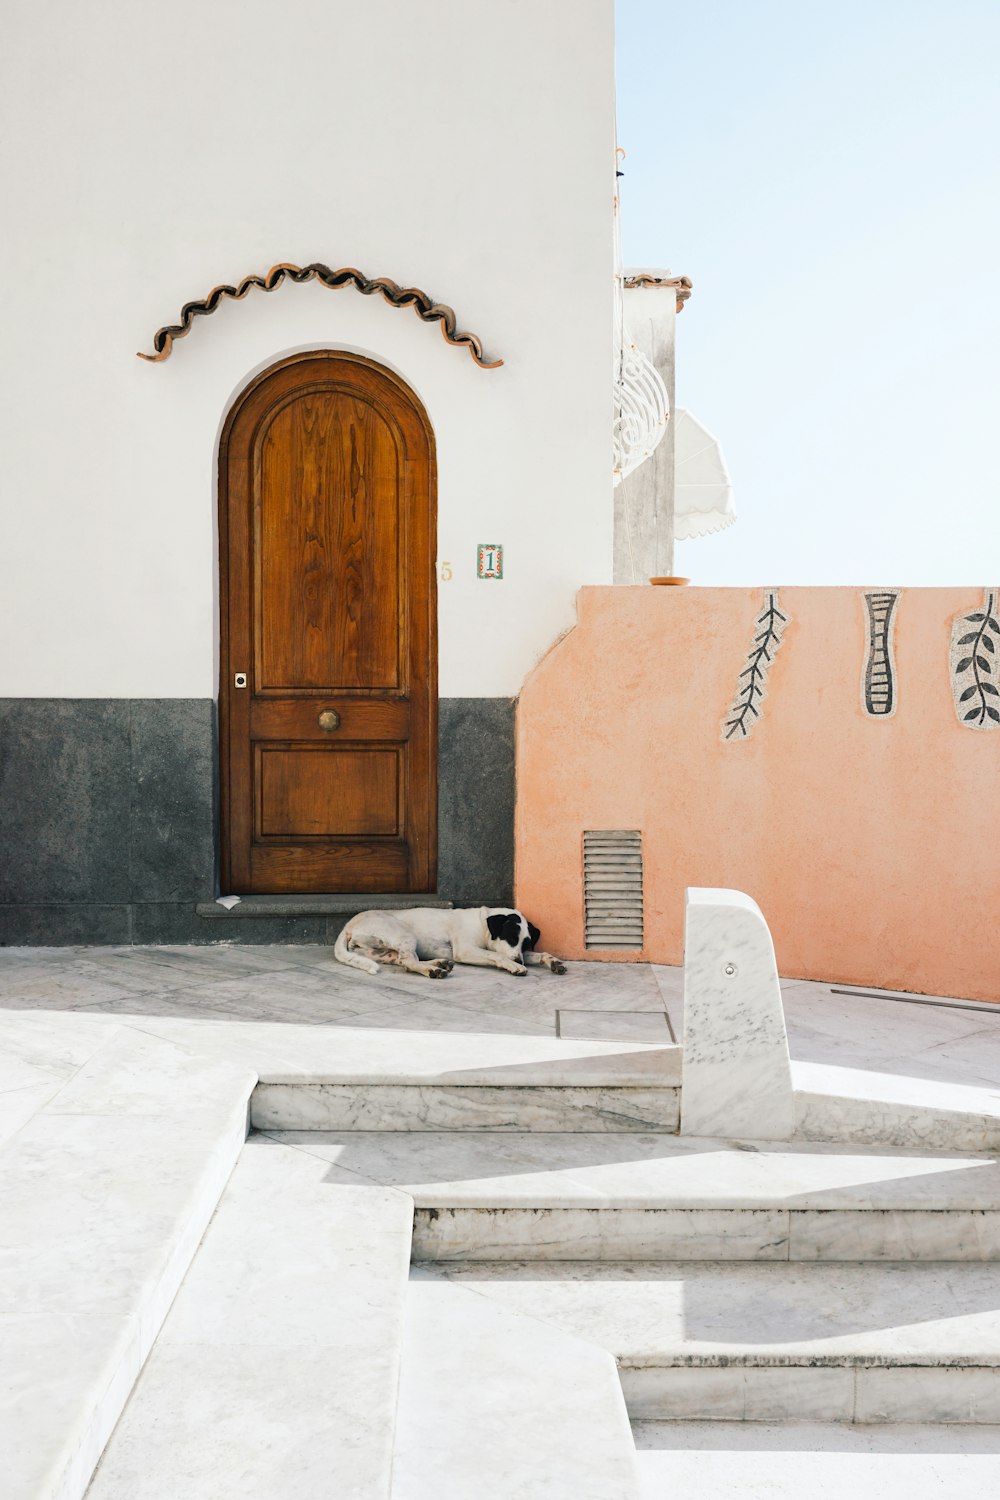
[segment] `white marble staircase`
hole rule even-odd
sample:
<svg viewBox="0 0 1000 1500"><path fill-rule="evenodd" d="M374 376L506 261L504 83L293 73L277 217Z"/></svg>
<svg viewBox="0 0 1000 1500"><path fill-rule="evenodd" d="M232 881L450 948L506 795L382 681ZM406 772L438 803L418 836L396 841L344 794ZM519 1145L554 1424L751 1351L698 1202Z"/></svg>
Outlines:
<svg viewBox="0 0 1000 1500"><path fill-rule="evenodd" d="M1000 1424L1000 1268L994 1263L956 1265L931 1262L901 1264L592 1263L506 1263L436 1268L435 1273L523 1316L536 1318L614 1355L630 1417L640 1421L820 1421L851 1424L914 1423Z"/></svg>
<svg viewBox="0 0 1000 1500"><path fill-rule="evenodd" d="M101 1449L88 1500L326 1500L331 1493L353 1500L508 1500L639 1500L641 1480L629 1424L818 1422L855 1427L936 1422L974 1430L1000 1421L1000 1094L790 1062L769 934L753 903L706 891L690 903L684 1068L680 1049L506 1035L428 1034L150 1018L97 1030L53 1087L26 1068L37 1118L15 1106L0 1160L0 1186L15 1211L0 1250L12 1270L0 1308L0 1433L12 1500L80 1500ZM51 1234L65 1203L66 1232ZM257 1132L239 1154L248 1120Z"/></svg>
<svg viewBox="0 0 1000 1500"><path fill-rule="evenodd" d="M639 1500L629 1421L1000 1423L1000 1166L991 1154L807 1141L711 1140L642 1128L649 1110L623 1098L630 1092L676 1094L673 1049L525 1061L466 1063L460 1078L429 1066L338 1077L333 1066L278 1080L282 1094L253 1094L254 1117L342 1119L353 1089L359 1090L351 1120L381 1128L270 1130L252 1135L225 1190L253 1077L238 1063L129 1031L111 1036L59 1097L73 1137L83 1110L122 1114L114 1153L132 1133L170 1162L168 1144L204 1121L207 1159L227 1140L212 1192L222 1198L165 1323L170 1282L143 1323L145 1344L112 1387L119 1410L135 1385L89 1490L90 1500L297 1499L426 1500L441 1493L490 1500L516 1494L548 1500ZM108 1399L57 1486L25 1475L14 1500L75 1500L116 1414ZM178 1224L158 1254L178 1278L195 1245ZM176 1137L166 1101L184 1089L189 1119ZM66 1406L63 1444L75 1440Z"/></svg>
<svg viewBox="0 0 1000 1500"><path fill-rule="evenodd" d="M412 1200L400 1190L375 1185L316 1154L258 1135L250 1138L87 1493L90 1500L233 1500L250 1494L258 1500L417 1500L443 1494L479 1500L638 1500L637 1470L627 1411L613 1355L541 1320L509 1310L416 1269L408 1278Z"/></svg>
<svg viewBox="0 0 1000 1500"><path fill-rule="evenodd" d="M442 1493L473 1500L639 1500L640 1484L628 1422L1000 1423L1000 1166L992 1158L812 1144L711 1141L631 1131L493 1131L297 1131L252 1135L90 1487L89 1500L227 1500L250 1493L264 1500L319 1500L333 1493L365 1500L427 1500Z"/></svg>

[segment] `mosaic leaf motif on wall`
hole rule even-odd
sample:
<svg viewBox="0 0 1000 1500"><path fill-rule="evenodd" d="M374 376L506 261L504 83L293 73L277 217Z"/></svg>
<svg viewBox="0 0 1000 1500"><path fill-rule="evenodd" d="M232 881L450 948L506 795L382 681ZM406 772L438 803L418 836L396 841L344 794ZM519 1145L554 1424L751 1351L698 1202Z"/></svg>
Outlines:
<svg viewBox="0 0 1000 1500"><path fill-rule="evenodd" d="M761 707L766 695L768 674L790 620L780 609L777 589L769 589L764 592L763 607L755 622L753 639L746 657L746 663L740 674L734 698L721 726L721 737L725 743L747 739L753 727L761 716Z"/></svg>
<svg viewBox="0 0 1000 1500"><path fill-rule="evenodd" d="M980 607L954 617L951 630L949 667L954 705L959 722L966 728L988 730L1000 728L1000 671L997 666L1000 655L1000 590L987 588Z"/></svg>
<svg viewBox="0 0 1000 1500"><path fill-rule="evenodd" d="M870 716L884 718L893 716L896 708L897 694L894 648L895 609L899 595L897 590L876 590L863 593L867 621L868 639L861 686L862 702L865 713Z"/></svg>

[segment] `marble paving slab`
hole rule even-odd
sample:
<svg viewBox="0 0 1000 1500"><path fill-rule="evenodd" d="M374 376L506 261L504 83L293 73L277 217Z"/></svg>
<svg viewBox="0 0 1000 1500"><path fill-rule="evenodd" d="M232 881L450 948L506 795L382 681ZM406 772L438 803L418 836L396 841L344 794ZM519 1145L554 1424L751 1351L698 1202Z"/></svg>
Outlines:
<svg viewBox="0 0 1000 1500"><path fill-rule="evenodd" d="M461 1287L415 1271L408 1286L391 1500L427 1500L431 1495L481 1500L640 1500L635 1452L619 1381L610 1354L542 1322L520 1316Z"/></svg>
<svg viewBox="0 0 1000 1500"><path fill-rule="evenodd" d="M557 1030L559 1037L567 1039L599 1039L636 1041L658 1044L674 1043L674 1038L665 1012L649 1010L638 1011L581 1009L561 1008L557 1010Z"/></svg>
<svg viewBox="0 0 1000 1500"><path fill-rule="evenodd" d="M644 1500L760 1500L841 1500L850 1493L862 1500L942 1500L943 1495L981 1495L995 1492L1000 1484L1000 1427L975 1429L943 1425L828 1425L812 1421L778 1426L729 1423L634 1422L633 1429Z"/></svg>
<svg viewBox="0 0 1000 1500"><path fill-rule="evenodd" d="M91 1025L89 1041L69 1027L72 1058L64 1083L6 1140L0 1158L0 1448L4 1456L3 1494L17 1500L78 1500L126 1400L243 1144L253 1073L212 1058L206 1063L169 1043ZM189 1095L194 1105L189 1120L175 1120L178 1099ZM30 1026L20 1037L25 1051L42 1044ZM7 1040L15 1041L16 1028L6 1027Z"/></svg>
<svg viewBox="0 0 1000 1500"><path fill-rule="evenodd" d="M739 1265L712 1263L569 1265L504 1263L438 1268L436 1272L525 1316L536 1317L612 1351L622 1367L662 1366L812 1368L842 1366L1000 1368L1000 1267L991 1265Z"/></svg>
<svg viewBox="0 0 1000 1500"><path fill-rule="evenodd" d="M234 1024L143 1017L132 1023L150 1035L196 1043L200 1052L222 1053L226 1058L252 1066L264 1083L394 1084L545 1087L676 1086L680 1079L680 1048L628 1042L559 1040L553 1036L381 1030L359 1027L326 1028L263 1022Z"/></svg>
<svg viewBox="0 0 1000 1500"><path fill-rule="evenodd" d="M333 1495L385 1500L389 1492L411 1213L406 1195L378 1187L330 1183L323 1162L256 1136L246 1146L88 1492L88 1500L206 1500L245 1495L267 1500L326 1500Z"/></svg>
<svg viewBox="0 0 1000 1500"><path fill-rule="evenodd" d="M651 1133L513 1131L501 1134L485 1131L401 1133L357 1130L271 1132L277 1140L303 1148L345 1170L406 1190L419 1206L520 1207L607 1207L700 1210L792 1209L805 1212L1000 1211L1000 1161L989 1155L908 1152L810 1143L766 1143L751 1151L739 1143Z"/></svg>

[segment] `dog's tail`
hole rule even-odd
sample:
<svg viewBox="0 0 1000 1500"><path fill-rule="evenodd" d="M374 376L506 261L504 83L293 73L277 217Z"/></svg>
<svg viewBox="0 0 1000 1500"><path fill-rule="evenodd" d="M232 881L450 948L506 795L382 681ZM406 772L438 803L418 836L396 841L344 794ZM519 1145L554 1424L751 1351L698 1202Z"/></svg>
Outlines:
<svg viewBox="0 0 1000 1500"><path fill-rule="evenodd" d="M334 948L334 955L337 960L346 965L373 975L379 973L379 965L371 959L352 952L349 947L351 936L351 922L348 921L338 936Z"/></svg>

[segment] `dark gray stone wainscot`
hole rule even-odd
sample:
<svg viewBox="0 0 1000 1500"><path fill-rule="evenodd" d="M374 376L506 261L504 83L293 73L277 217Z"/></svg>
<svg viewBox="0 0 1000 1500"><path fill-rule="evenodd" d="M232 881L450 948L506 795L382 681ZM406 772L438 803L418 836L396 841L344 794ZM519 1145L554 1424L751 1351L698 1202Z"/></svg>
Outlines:
<svg viewBox="0 0 1000 1500"><path fill-rule="evenodd" d="M316 913L225 920L200 918L196 908L217 896L217 736L215 702L201 699L20 699L0 699L0 945L137 944L332 942L346 917ZM514 703L511 699L442 699L439 706L439 895L457 905L507 904L513 899Z"/></svg>

